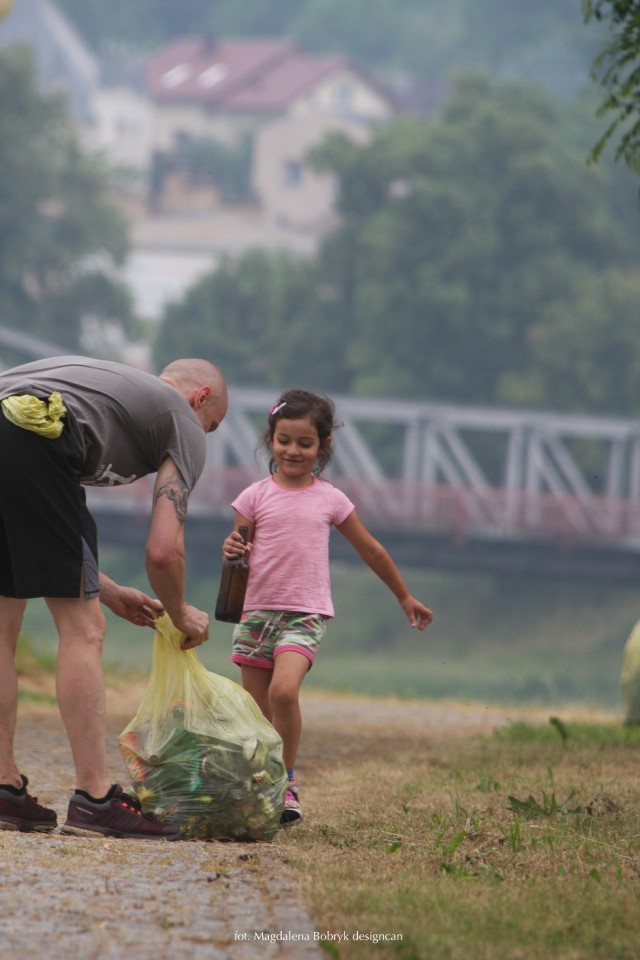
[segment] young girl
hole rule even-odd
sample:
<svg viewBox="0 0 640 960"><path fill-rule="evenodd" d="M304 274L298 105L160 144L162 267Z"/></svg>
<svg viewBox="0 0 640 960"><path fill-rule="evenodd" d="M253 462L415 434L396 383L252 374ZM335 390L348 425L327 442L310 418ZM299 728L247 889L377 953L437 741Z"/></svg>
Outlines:
<svg viewBox="0 0 640 960"><path fill-rule="evenodd" d="M311 666L328 621L333 615L329 568L329 535L333 525L350 541L360 556L394 594L413 628L423 630L432 619L432 612L411 595L390 555L362 524L349 498L321 476L331 457L335 407L330 399L297 389L284 392L270 411L264 441L270 452L270 477L249 485L232 503L235 513L234 531L223 542L223 558L230 559L250 550L250 571L242 621L234 628L231 661L241 666L242 684L281 735L289 782L282 821L287 825L303 819L294 769L302 728L298 691ZM249 528L247 548L237 530L242 524Z"/></svg>

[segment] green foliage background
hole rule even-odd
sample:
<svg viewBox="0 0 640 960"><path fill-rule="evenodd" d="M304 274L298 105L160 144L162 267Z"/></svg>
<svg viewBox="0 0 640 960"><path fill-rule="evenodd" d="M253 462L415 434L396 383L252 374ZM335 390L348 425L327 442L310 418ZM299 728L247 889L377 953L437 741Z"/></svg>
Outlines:
<svg viewBox="0 0 640 960"><path fill-rule="evenodd" d="M115 322L121 327L133 329L132 302L130 291L113 277L112 268L122 263L129 249L126 223L107 196L108 179L106 169L82 150L68 114L66 101L59 95L43 96L37 88L35 66L30 56L19 46L0 55L0 192L0 322L10 328L47 339L68 348L70 352L80 350L83 321L90 317L99 324ZM11 357L3 350L3 359L9 364Z"/></svg>
<svg viewBox="0 0 640 960"><path fill-rule="evenodd" d="M184 1L178 4L171 0L112 0L108 5L100 0L58 0L93 47L116 41L151 49L175 37L207 33L228 36L290 36L312 51L346 53L380 75L409 77L423 81L441 80L453 70L481 70L503 77L516 77L529 82L542 82L562 96L582 87L602 34L595 28L585 32L578 0L481 0L361 0L246 0Z"/></svg>
<svg viewBox="0 0 640 960"><path fill-rule="evenodd" d="M339 186L340 225L326 237L315 262L257 250L227 261L166 310L153 345L158 368L177 354L205 353L216 358L233 383L278 388L293 384L329 392L634 415L639 410L640 336L636 305L640 296L640 234L631 173L609 162L587 166L586 155L592 119L589 102L561 103L539 88L467 74L456 77L438 115L428 121L404 117L378 130L369 144L357 145L341 135L332 135L311 153L310 162L320 171L332 174Z"/></svg>
<svg viewBox="0 0 640 960"><path fill-rule="evenodd" d="M339 184L340 225L329 234L313 262L256 250L224 262L167 309L152 343L156 369L178 354L214 356L232 383L284 387L293 383L330 392L635 414L640 348L635 311L640 285L638 219L628 172L607 162L588 168L586 159L594 128L594 102L571 94L571 83L536 85L522 65L533 55L570 44L585 89L595 33L585 28L573 0L535 4L486 0L481 9L471 1L354 0L347 6L323 0L264 3L170 4L160 0L105 5L63 0L63 7L98 49L115 41L147 49L183 33L283 34L304 39L313 49L350 52L378 75L397 76L401 63L409 80L443 82L448 92L438 113L426 119L403 117L381 130L363 147L335 135L314 151L311 162ZM0 120L0 163L5 174L0 189L0 305L4 324L82 351L85 326L115 325L135 335L131 295L111 272L127 256L127 230L108 196L109 173L79 148L61 99L37 95L31 65L14 53L1 59L0 85L6 88ZM228 200L243 197L249 155L243 144L238 155L221 153L216 164L228 170ZM189 143L175 160L197 178L207 174L208 145ZM410 45L423 36L421 67L412 61ZM466 73L451 72L462 62Z"/></svg>
<svg viewBox="0 0 640 960"><path fill-rule="evenodd" d="M605 34L597 22L584 29L578 0L339 0L220 0L216 3L166 0L58 0L96 50L115 42L149 51L174 36L195 33L292 36L313 50L350 53L372 72L402 86L410 81L447 92L440 112L425 119L402 118L360 148L334 136L315 152L314 162L337 179L342 220L312 262L257 251L226 261L166 311L153 347L157 366L178 354L209 354L218 361L232 383L281 387L293 384L334 392L416 397L637 415L640 354L637 181L602 156L597 167L585 163L599 130L587 74ZM337 616L309 683L367 692L535 700L581 699L615 705L622 646L637 615L637 592L630 588L534 584L483 576L450 578L410 570L406 578L437 614L433 626L419 638L408 632L393 601L368 571L348 570L335 579ZM61 99L37 94L32 66L21 54L0 55L0 315L4 324L80 350L83 319L90 316L135 330L130 294L110 273L127 254L127 230L108 198L109 174L80 150ZM105 659L127 669L147 669L152 637L111 618ZM230 628L219 624L204 654L211 668L234 675L227 662ZM48 615L31 603L25 628L37 645L55 648ZM145 582L133 558L121 553L106 558L105 569L125 582ZM191 582L192 601L213 611L216 569ZM181 160L198 168L202 160L192 152Z"/></svg>

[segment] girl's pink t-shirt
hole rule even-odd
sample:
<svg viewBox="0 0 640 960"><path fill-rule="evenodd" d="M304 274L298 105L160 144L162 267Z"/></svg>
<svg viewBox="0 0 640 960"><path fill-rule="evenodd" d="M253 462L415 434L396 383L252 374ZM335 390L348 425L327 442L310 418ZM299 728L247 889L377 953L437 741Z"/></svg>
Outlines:
<svg viewBox="0 0 640 960"><path fill-rule="evenodd" d="M232 507L254 524L253 545L249 559L250 569L244 610L262 609L305 612L333 616L334 610L331 594L329 562L329 537L332 526L342 524L354 509L354 505L345 494L328 482L314 478L313 485L300 489L282 488L271 476L248 486L232 503Z"/></svg>

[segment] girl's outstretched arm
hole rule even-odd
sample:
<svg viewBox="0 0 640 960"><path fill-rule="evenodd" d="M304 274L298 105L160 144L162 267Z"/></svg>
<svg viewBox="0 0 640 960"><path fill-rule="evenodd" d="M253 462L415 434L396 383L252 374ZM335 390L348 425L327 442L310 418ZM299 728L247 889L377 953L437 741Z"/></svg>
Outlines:
<svg viewBox="0 0 640 960"><path fill-rule="evenodd" d="M411 595L399 571L387 550L366 528L354 510L337 528L350 542L363 560L394 594L405 613L410 625L423 631L433 618L432 611Z"/></svg>

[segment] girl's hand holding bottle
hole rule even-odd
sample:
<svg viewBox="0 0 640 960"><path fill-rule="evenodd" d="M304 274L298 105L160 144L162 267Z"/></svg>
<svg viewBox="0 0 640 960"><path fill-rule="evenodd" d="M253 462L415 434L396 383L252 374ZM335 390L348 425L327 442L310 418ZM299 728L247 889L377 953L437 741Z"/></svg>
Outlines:
<svg viewBox="0 0 640 960"><path fill-rule="evenodd" d="M223 540L223 560L230 560L250 552L251 548L251 542L245 542L240 532L236 529Z"/></svg>
<svg viewBox="0 0 640 960"><path fill-rule="evenodd" d="M245 525L240 525L227 539L223 548L223 565L215 612L215 618L221 621L238 623L242 618L249 573L246 548L249 528Z"/></svg>

